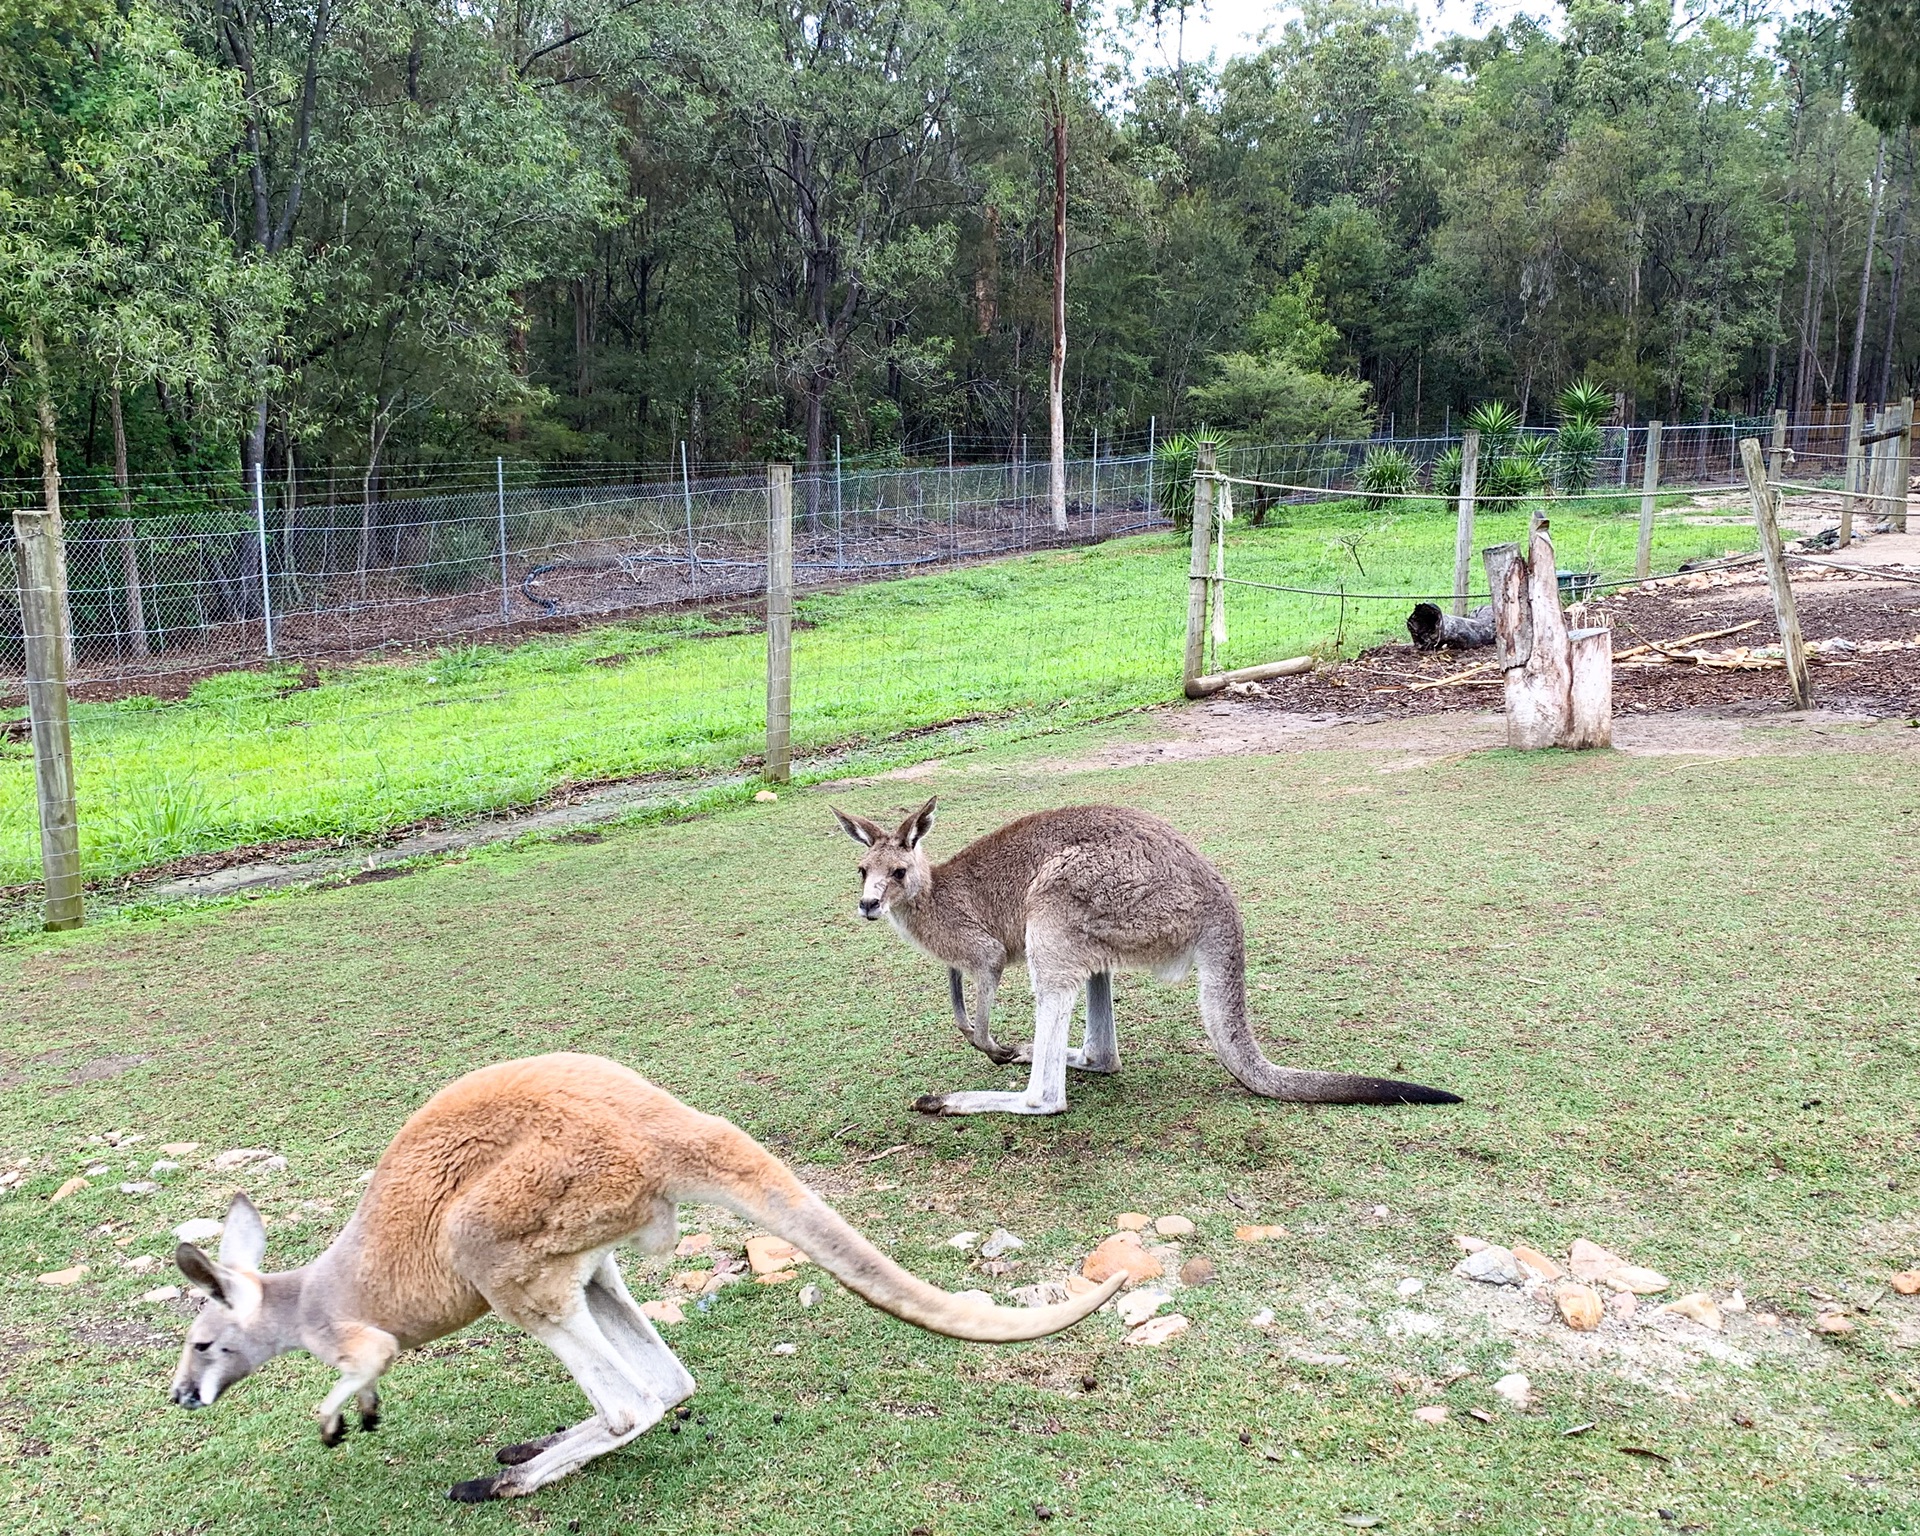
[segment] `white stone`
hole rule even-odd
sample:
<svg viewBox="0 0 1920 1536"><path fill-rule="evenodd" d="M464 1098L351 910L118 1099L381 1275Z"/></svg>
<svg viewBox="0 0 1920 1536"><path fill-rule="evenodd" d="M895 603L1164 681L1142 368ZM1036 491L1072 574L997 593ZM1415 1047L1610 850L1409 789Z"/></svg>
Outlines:
<svg viewBox="0 0 1920 1536"><path fill-rule="evenodd" d="M182 1293L179 1287L172 1285L163 1285L141 1294L138 1299L144 1303L165 1303L179 1298Z"/></svg>
<svg viewBox="0 0 1920 1536"><path fill-rule="evenodd" d="M149 1169L149 1175L153 1177L177 1171L181 1165L176 1161L165 1159L161 1159L152 1163Z"/></svg>
<svg viewBox="0 0 1920 1536"><path fill-rule="evenodd" d="M946 1241L945 1245L965 1252L973 1252L980 1242L980 1233L969 1231L964 1231L955 1234Z"/></svg>
<svg viewBox="0 0 1920 1536"><path fill-rule="evenodd" d="M979 1249L981 1256L988 1259L996 1259L1025 1246L1022 1240L1004 1228L996 1227Z"/></svg>
<svg viewBox="0 0 1920 1536"><path fill-rule="evenodd" d="M803 1308L810 1308L816 1305L821 1299L822 1293L818 1285L811 1284L802 1287L798 1294L798 1300Z"/></svg>
<svg viewBox="0 0 1920 1536"><path fill-rule="evenodd" d="M1387 1332L1391 1335L1413 1337L1429 1336L1438 1333L1443 1325L1437 1316L1417 1311L1401 1309L1388 1313L1384 1321Z"/></svg>
<svg viewBox="0 0 1920 1536"><path fill-rule="evenodd" d="M1410 1298L1420 1292L1424 1287L1424 1280L1408 1276L1397 1283L1396 1292L1401 1298Z"/></svg>
<svg viewBox="0 0 1920 1536"><path fill-rule="evenodd" d="M1115 1303L1115 1310L1123 1324L1130 1328L1134 1327L1152 1317L1164 1306L1170 1303L1173 1298L1166 1291L1154 1288L1125 1292Z"/></svg>
<svg viewBox="0 0 1920 1536"><path fill-rule="evenodd" d="M1452 1273L1457 1276L1489 1284L1519 1286L1525 1278L1516 1259L1509 1249L1495 1245L1490 1245L1469 1255L1453 1267Z"/></svg>
<svg viewBox="0 0 1920 1536"><path fill-rule="evenodd" d="M1523 1408L1527 1406L1531 1395L1531 1382L1524 1373L1510 1373L1498 1379L1493 1385L1493 1393L1516 1407Z"/></svg>
<svg viewBox="0 0 1920 1536"><path fill-rule="evenodd" d="M182 1223L173 1229L173 1235L181 1242L197 1244L219 1237L224 1229L224 1222L208 1218L195 1218Z"/></svg>
<svg viewBox="0 0 1920 1536"><path fill-rule="evenodd" d="M797 1353L797 1344L790 1342L782 1342L773 1346L771 1352L774 1356L789 1356Z"/></svg>
<svg viewBox="0 0 1920 1536"><path fill-rule="evenodd" d="M157 1191L160 1186L155 1182L149 1180L125 1182L119 1185L120 1192L129 1195L146 1195Z"/></svg>
<svg viewBox="0 0 1920 1536"><path fill-rule="evenodd" d="M1248 1325L1257 1328L1265 1328L1273 1325L1275 1314L1271 1308L1262 1308L1248 1319Z"/></svg>
<svg viewBox="0 0 1920 1536"><path fill-rule="evenodd" d="M244 1168L268 1166L277 1162L279 1169L286 1166L284 1158L278 1158L270 1149L258 1148L233 1148L216 1155L211 1164L212 1171L228 1172Z"/></svg>

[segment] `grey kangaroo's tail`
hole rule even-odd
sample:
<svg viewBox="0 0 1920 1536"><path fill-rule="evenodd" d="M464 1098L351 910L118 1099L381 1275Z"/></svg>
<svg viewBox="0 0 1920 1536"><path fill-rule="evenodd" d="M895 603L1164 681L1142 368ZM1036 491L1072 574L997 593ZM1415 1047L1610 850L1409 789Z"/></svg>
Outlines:
<svg viewBox="0 0 1920 1536"><path fill-rule="evenodd" d="M1269 1061L1255 1042L1247 1018L1243 938L1237 931L1208 936L1195 952L1195 968L1199 975L1201 1015L1208 1037L1223 1065L1253 1093L1282 1101L1331 1104L1451 1104L1463 1102L1457 1094L1417 1084L1367 1076L1286 1068Z"/></svg>

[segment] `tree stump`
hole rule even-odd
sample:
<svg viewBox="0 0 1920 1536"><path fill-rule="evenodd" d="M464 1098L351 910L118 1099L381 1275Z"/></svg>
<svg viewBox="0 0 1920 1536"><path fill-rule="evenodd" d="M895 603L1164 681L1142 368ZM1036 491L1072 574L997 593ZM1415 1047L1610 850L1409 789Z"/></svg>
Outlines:
<svg viewBox="0 0 1920 1536"><path fill-rule="evenodd" d="M1570 643L1559 599L1556 562L1548 525L1543 521L1533 531L1527 556L1514 544L1497 545L1482 552L1494 611L1498 663L1504 676L1508 746L1526 751L1566 745L1572 726Z"/></svg>

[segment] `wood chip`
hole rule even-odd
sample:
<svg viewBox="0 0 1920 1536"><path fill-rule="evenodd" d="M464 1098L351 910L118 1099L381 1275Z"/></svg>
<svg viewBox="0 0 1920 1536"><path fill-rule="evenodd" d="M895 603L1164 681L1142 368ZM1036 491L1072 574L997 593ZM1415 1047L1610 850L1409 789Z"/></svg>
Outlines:
<svg viewBox="0 0 1920 1536"><path fill-rule="evenodd" d="M676 1324L684 1321L684 1314L680 1306L674 1301L663 1299L655 1299L642 1303L640 1309L645 1316L657 1322L668 1324Z"/></svg>
<svg viewBox="0 0 1920 1536"><path fill-rule="evenodd" d="M1243 1225L1236 1228L1234 1234L1236 1240L1243 1243L1257 1243L1277 1240L1290 1236L1285 1228L1277 1225Z"/></svg>
<svg viewBox="0 0 1920 1536"><path fill-rule="evenodd" d="M805 1254L794 1245L780 1238L766 1234L758 1234L746 1240L745 1249L749 1264L756 1275L765 1275L785 1270L796 1264L810 1262Z"/></svg>
<svg viewBox="0 0 1920 1536"><path fill-rule="evenodd" d="M83 1264L66 1269L41 1274L37 1277L40 1284L55 1287L66 1287L76 1284L88 1271L88 1266Z"/></svg>
<svg viewBox="0 0 1920 1536"><path fill-rule="evenodd" d="M50 1203L59 1203L72 1195L90 1187L89 1179L81 1176L74 1176L64 1181L50 1198Z"/></svg>
<svg viewBox="0 0 1920 1536"><path fill-rule="evenodd" d="M1911 1270L1894 1273L1889 1279L1890 1288L1897 1294L1907 1296L1920 1294L1920 1270Z"/></svg>

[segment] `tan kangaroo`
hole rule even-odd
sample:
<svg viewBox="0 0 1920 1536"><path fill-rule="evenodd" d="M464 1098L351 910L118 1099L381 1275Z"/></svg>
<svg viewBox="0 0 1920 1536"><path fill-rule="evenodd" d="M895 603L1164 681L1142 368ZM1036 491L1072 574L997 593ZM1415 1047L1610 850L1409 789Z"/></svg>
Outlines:
<svg viewBox="0 0 1920 1536"><path fill-rule="evenodd" d="M484 1067L443 1088L409 1118L380 1160L357 1210L336 1240L312 1263L283 1273L260 1273L267 1238L261 1219L243 1194L232 1201L217 1261L183 1242L177 1264L211 1296L191 1328L170 1392L175 1404L202 1408L280 1353L303 1348L341 1372L318 1412L324 1444L341 1441L344 1405L355 1399L365 1431L378 1422L378 1381L395 1357L495 1311L549 1346L586 1394L594 1415L570 1429L498 1451L506 1470L453 1485L449 1496L462 1503L526 1494L633 1440L694 1392L696 1384L628 1293L613 1255L622 1240L656 1254L675 1244L678 1201L725 1205L788 1240L874 1306L931 1331L982 1342L1033 1339L1071 1326L1112 1296L1123 1276L1059 1305L1016 1310L956 1297L922 1282L884 1256L753 1139L727 1121L695 1111L622 1065L595 1056L561 1053Z"/></svg>
<svg viewBox="0 0 1920 1536"><path fill-rule="evenodd" d="M1461 1102L1453 1093L1386 1079L1279 1067L1266 1058L1252 1037L1246 1010L1244 932L1236 901L1225 879L1179 832L1153 816L1118 806L1069 807L1025 816L971 843L935 867L922 847L937 805L931 799L891 833L867 818L834 811L843 830L869 850L860 860L859 914L870 921L885 916L909 943L948 965L953 1014L964 1036L997 1063L1032 1061L1026 1091L924 1094L913 1107L933 1114L1054 1114L1066 1108L1066 1068L1111 1074L1120 1067L1111 980L1114 969L1145 970L1168 982L1199 971L1201 1020L1219 1060L1253 1093L1292 1102L1358 1104ZM1024 957L1035 994L1035 1035L1030 1047L1003 1047L990 1034L990 1011L1006 965ZM1069 1028L1077 996L1086 987L1087 1021L1082 1048L1069 1051ZM969 1015L963 979L974 983L974 1007Z"/></svg>

